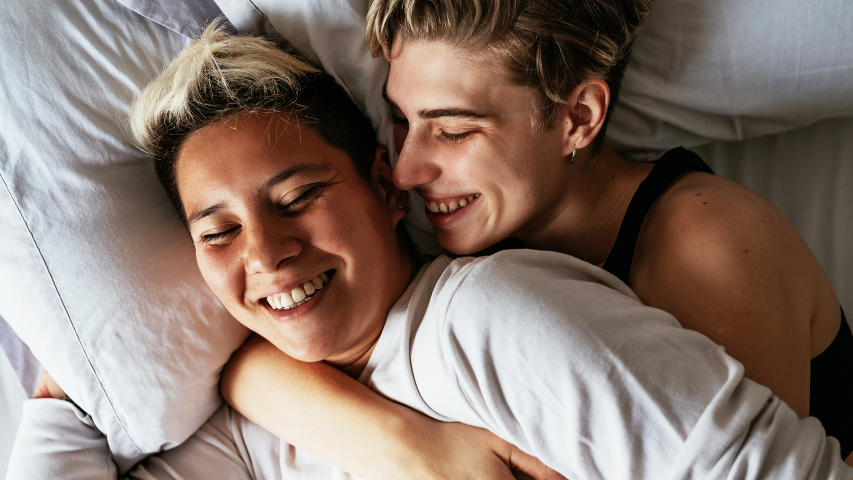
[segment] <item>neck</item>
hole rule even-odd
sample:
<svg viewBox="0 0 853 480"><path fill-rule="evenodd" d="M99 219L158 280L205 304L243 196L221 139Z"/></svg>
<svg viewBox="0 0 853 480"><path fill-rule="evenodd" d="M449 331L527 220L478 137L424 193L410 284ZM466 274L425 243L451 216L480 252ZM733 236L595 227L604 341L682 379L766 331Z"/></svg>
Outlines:
<svg viewBox="0 0 853 480"><path fill-rule="evenodd" d="M327 359L326 362L342 371L351 377L357 380L367 365L381 333L380 329L380 335L376 335L372 342L364 348L357 351L347 358L336 360Z"/></svg>
<svg viewBox="0 0 853 480"><path fill-rule="evenodd" d="M639 185L651 169L651 164L630 161L622 158L606 146L602 146L596 153L578 150L573 167L574 171L566 185L565 193L550 216L551 221L520 239L531 248L565 253L599 266L603 265L614 244L628 206Z"/></svg>
<svg viewBox="0 0 853 480"><path fill-rule="evenodd" d="M397 229L397 236L399 249L398 254L398 265L396 277L391 283L395 288L390 294L390 302L381 314L383 318L381 322L377 322L378 330L370 334L367 341L351 350L344 355L325 359L325 361L355 379L359 378L367 365L384 328L388 313L392 307L414 279L420 266L420 262L414 254L412 243L401 222Z"/></svg>

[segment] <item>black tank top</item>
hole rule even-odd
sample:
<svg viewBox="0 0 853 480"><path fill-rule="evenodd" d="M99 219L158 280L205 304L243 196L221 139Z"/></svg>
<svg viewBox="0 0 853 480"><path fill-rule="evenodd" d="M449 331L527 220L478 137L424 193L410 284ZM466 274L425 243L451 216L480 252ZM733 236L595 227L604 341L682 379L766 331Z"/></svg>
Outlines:
<svg viewBox="0 0 853 480"><path fill-rule="evenodd" d="M836 438L840 442L842 458L846 458L853 450L853 335L842 310L839 331L830 346L811 361L810 392L810 414L820 420L828 435ZM631 266L639 233L645 217L653 203L674 179L683 173L696 171L713 174L712 170L698 155L683 148L677 148L667 152L657 161L645 180L640 184L629 205L615 243L603 267L629 285Z"/></svg>

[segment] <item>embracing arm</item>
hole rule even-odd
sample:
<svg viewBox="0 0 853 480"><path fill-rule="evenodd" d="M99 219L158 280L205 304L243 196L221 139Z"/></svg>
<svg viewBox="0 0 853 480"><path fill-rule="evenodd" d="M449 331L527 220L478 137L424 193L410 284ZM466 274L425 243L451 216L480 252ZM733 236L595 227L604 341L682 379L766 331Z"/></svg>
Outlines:
<svg viewBox="0 0 853 480"><path fill-rule="evenodd" d="M221 390L226 400L246 417L296 446L349 472L368 479L427 479L450 478L512 479L511 468L541 480L562 478L539 462L487 431L461 424L440 422L384 398L335 368L323 362L309 363L294 360L260 337L254 336L233 357L223 374Z"/></svg>
<svg viewBox="0 0 853 480"><path fill-rule="evenodd" d="M660 310L641 305L625 285L602 270L574 258L554 253L514 250L471 263L447 280L420 327L412 347L412 367L421 397L436 413L486 427L549 464L569 478L702 478L795 479L853 478L853 470L842 463L837 442L829 441L819 422L812 418L802 420L766 388L742 377L744 368L704 335L680 327L674 317Z"/></svg>

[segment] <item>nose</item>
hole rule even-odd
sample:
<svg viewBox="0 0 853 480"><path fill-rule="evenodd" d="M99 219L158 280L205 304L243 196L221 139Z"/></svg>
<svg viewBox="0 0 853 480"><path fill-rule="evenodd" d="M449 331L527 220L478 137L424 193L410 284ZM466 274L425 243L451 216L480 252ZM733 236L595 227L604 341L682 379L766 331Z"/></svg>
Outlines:
<svg viewBox="0 0 853 480"><path fill-rule="evenodd" d="M441 174L441 167L439 163L435 146L416 129L410 128L400 149L397 161L393 167L392 178L395 185L402 190L410 190L416 187L426 185L436 180Z"/></svg>
<svg viewBox="0 0 853 480"><path fill-rule="evenodd" d="M255 225L244 225L243 229L244 241L244 255L247 274L262 273L273 273L279 270L287 261L296 257L301 253L303 243L293 235L286 233L286 229L276 226L274 222L253 222Z"/></svg>

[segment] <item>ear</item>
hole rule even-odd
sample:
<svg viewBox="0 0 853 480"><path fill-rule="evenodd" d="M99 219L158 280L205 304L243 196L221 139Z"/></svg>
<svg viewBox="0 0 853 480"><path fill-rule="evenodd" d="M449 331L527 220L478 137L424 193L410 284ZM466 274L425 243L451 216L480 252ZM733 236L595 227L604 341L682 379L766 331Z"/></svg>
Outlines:
<svg viewBox="0 0 853 480"><path fill-rule="evenodd" d="M403 218L408 210L407 207L408 196L406 191L401 190L394 185L392 178L392 170L388 151L386 147L380 146L376 150L372 171L372 179L374 184L378 189L380 194L383 195L392 222L392 226L396 228L397 223Z"/></svg>
<svg viewBox="0 0 853 480"><path fill-rule="evenodd" d="M569 156L575 148L579 150L591 144L604 125L610 101L610 92L606 81L599 79L591 79L583 82L573 90L566 104L559 107L557 121L562 123L565 130L564 143L564 155Z"/></svg>

